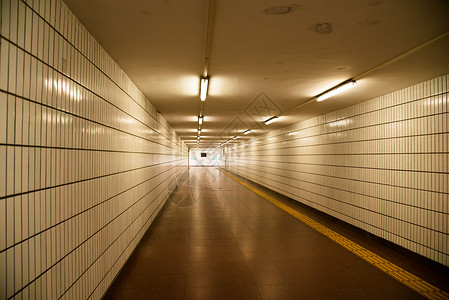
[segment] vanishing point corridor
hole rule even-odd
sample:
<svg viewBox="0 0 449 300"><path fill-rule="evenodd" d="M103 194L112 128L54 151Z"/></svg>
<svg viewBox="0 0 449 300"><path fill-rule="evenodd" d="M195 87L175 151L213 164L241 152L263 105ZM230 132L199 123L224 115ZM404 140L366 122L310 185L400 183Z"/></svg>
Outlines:
<svg viewBox="0 0 449 300"><path fill-rule="evenodd" d="M320 233L285 212L215 168L198 168L191 168L170 198L160 216L151 227L106 295L106 299L423 299L421 295L361 259ZM342 227L322 219L329 226L336 228L362 243L386 255L392 252ZM446 279L440 274L434 279L442 285ZM398 258L403 262L410 264L405 258ZM321 218L309 211L312 217ZM280 199L294 207L293 203Z"/></svg>

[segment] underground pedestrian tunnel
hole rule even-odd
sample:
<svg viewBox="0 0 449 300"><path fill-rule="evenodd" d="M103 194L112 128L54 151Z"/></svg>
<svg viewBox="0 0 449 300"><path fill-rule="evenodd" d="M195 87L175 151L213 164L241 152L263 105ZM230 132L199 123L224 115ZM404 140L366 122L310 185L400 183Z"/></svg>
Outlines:
<svg viewBox="0 0 449 300"><path fill-rule="evenodd" d="M288 1L222 0L175 1L1 0L0 23L0 299L449 299L449 196L449 100L449 2L437 0Z"/></svg>

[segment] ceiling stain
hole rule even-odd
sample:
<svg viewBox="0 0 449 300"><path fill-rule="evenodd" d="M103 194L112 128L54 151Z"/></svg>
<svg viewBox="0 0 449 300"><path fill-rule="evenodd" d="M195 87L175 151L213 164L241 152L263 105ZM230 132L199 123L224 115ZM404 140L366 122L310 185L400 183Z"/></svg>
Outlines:
<svg viewBox="0 0 449 300"><path fill-rule="evenodd" d="M351 69L349 66L340 66L336 68L338 71L346 70Z"/></svg>
<svg viewBox="0 0 449 300"><path fill-rule="evenodd" d="M379 20L375 19L365 19L367 20L360 21L359 24L363 25L372 26L378 25L380 22Z"/></svg>
<svg viewBox="0 0 449 300"><path fill-rule="evenodd" d="M383 0L368 0L368 5L371 6L377 6L382 4L383 2Z"/></svg>
<svg viewBox="0 0 449 300"><path fill-rule="evenodd" d="M271 15L277 15L286 14L290 13L291 9L291 7L289 6L272 6L270 7L269 7L264 10L264 14Z"/></svg>
<svg viewBox="0 0 449 300"><path fill-rule="evenodd" d="M264 10L264 14L271 15L279 15L292 13L294 10L298 9L302 9L302 6L297 4L292 4L288 5L283 5L273 6L269 7Z"/></svg>
<svg viewBox="0 0 449 300"><path fill-rule="evenodd" d="M315 32L322 34L330 34L333 30L333 26L329 23L325 22L327 23L318 23L313 25L312 27Z"/></svg>

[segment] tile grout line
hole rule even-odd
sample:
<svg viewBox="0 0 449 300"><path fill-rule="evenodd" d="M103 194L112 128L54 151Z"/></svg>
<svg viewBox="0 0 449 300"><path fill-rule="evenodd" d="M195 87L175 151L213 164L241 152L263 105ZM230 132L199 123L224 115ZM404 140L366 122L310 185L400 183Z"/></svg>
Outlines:
<svg viewBox="0 0 449 300"><path fill-rule="evenodd" d="M218 170L260 196L304 223L332 240L351 252L400 282L428 299L449 299L449 294L394 264L341 235L323 225L268 195L220 169Z"/></svg>

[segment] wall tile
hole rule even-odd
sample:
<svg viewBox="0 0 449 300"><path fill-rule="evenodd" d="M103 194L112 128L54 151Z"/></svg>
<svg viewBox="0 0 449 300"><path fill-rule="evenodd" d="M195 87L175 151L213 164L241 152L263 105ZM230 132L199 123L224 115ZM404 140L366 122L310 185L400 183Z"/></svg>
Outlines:
<svg viewBox="0 0 449 300"><path fill-rule="evenodd" d="M226 149L228 169L240 175L386 239L445 265L449 264L448 238L449 234L448 223L449 184L448 163L448 74L426 82L337 111L320 116L256 137L249 141Z"/></svg>
<svg viewBox="0 0 449 300"><path fill-rule="evenodd" d="M38 1L4 0L1 4L0 131L0 218L4 220L1 227L0 254L0 298L101 298L155 217L187 165L187 148L166 121L92 37L60 0L42 0Z"/></svg>

